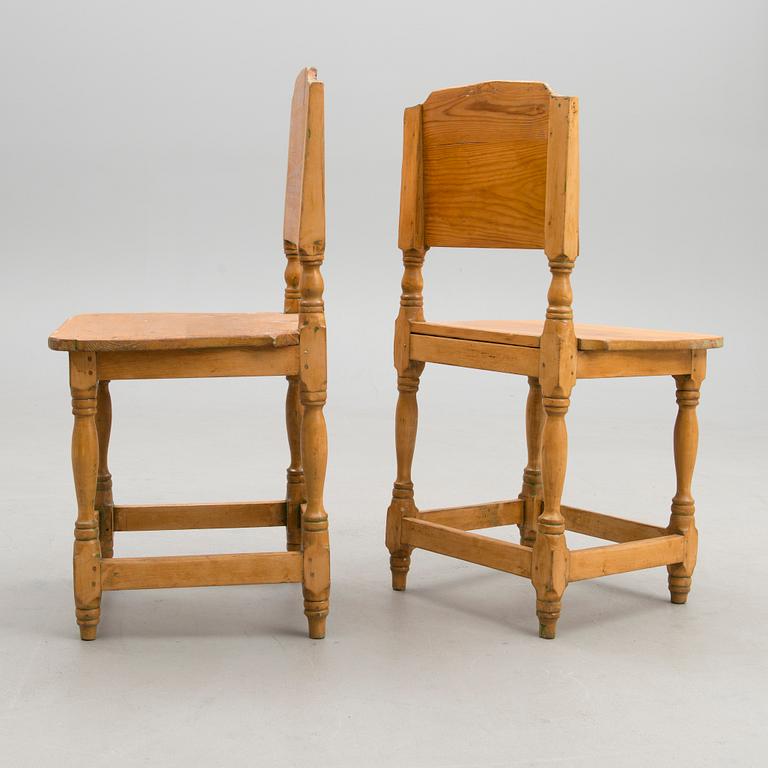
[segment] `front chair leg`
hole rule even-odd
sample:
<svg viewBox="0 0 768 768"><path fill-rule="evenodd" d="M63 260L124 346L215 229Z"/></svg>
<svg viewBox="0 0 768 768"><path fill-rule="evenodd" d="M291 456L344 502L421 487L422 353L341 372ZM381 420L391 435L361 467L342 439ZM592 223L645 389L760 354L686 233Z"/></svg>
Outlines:
<svg viewBox="0 0 768 768"><path fill-rule="evenodd" d="M95 502L99 459L98 436L96 423L97 403L97 386L95 354L91 352L75 352L70 354L70 384L72 400L72 411L75 418L72 440L72 463L78 510L75 531L73 563L76 615L82 640L95 640L100 613L101 586L99 528Z"/></svg>
<svg viewBox="0 0 768 768"><path fill-rule="evenodd" d="M696 412L700 397L700 381L693 377L688 375L675 377L677 388L676 395L678 411L674 429L674 455L677 483L677 489L671 505L671 514L668 529L670 533L683 535L686 541L684 562L668 565L668 586L673 604L684 604L687 600L697 556L697 542L698 536L694 518L695 510L694 500L691 491L692 480L698 445L698 424Z"/></svg>
<svg viewBox="0 0 768 768"><path fill-rule="evenodd" d="M329 611L330 567L328 520L323 503L323 493L327 460L327 435L323 409L326 398L325 390L312 392L302 388L303 417L301 431L301 452L305 475L307 500L305 512L302 517L303 580L304 607L309 627L309 636L315 640L325 637L326 619Z"/></svg>
<svg viewBox="0 0 768 768"><path fill-rule="evenodd" d="M108 465L108 455L112 418L112 407L109 389L109 381L99 381L98 386L96 422L98 439L99 457L95 505L98 512L100 545L102 558L113 558L113 531L114 525L113 514L112 478Z"/></svg>
<svg viewBox="0 0 768 768"><path fill-rule="evenodd" d="M424 363L411 362L402 376L398 376L398 387L399 393L396 411L396 431L397 477L393 487L392 499L387 515L386 544L390 552L390 565L392 577L392 588L397 591L405 590L412 548L402 543L401 538L402 518L415 511L414 494L411 472L418 424L418 414L417 393L421 374L424 368Z"/></svg>
<svg viewBox="0 0 768 768"><path fill-rule="evenodd" d="M565 539L565 524L560 507L567 462L567 433L565 417L569 407L569 397L544 397L543 402L546 415L543 433L542 464L544 505L542 513L538 519L538 528L533 550L533 570L532 579L537 595L537 614L539 621L539 636L546 639L554 639L556 632L556 626L561 610L561 599L568 582L568 568L569 554Z"/></svg>

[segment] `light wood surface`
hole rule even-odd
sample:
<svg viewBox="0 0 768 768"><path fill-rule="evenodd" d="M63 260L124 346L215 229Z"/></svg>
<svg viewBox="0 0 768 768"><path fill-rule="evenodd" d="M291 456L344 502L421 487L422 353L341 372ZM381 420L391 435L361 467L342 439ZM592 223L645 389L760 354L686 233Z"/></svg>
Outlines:
<svg viewBox="0 0 768 768"><path fill-rule="evenodd" d="M95 639L100 615L102 590L110 590L301 582L310 638L323 638L329 607L330 573L328 520L323 501L327 445L323 408L326 397L326 340L321 267L325 249L324 163L324 92L315 70L306 67L296 78L292 102L282 248L286 258L283 313L174 313L86 314L70 318L48 338L51 349L69 352L74 425L72 459L78 507L74 549L74 587L77 620L83 640ZM111 380L284 376L288 381L285 409L290 458L285 499L277 501L163 505L114 505L108 458L112 418ZM285 526L287 552L113 559L113 532L255 527Z"/></svg>
<svg viewBox="0 0 768 768"><path fill-rule="evenodd" d="M678 561L684 556L685 544L684 538L679 535L668 535L648 539L590 548L574 550L570 553L570 562L569 581L576 581L666 565Z"/></svg>
<svg viewBox="0 0 768 768"><path fill-rule="evenodd" d="M490 82L433 92L423 104L423 177L426 241L429 246L523 248L542 248L545 211L548 118L550 92L545 84Z"/></svg>
<svg viewBox="0 0 768 768"><path fill-rule="evenodd" d="M571 277L579 252L579 106L577 98L554 95L544 83L490 82L433 92L424 103L405 110L398 245L403 255L402 290L394 337L394 357L398 389L395 423L397 473L387 514L386 539L394 590L405 590L413 549L423 549L528 577L534 586L540 637L554 639L565 589L571 581L666 565L672 602L686 601L696 560L697 540L691 484L698 434L695 411L706 366L706 351L724 344L719 335L574 323ZM563 505L568 454L567 416L575 383L581 379L671 375L677 383L678 415L674 431L674 457L678 484L667 528ZM528 376L529 389L524 418L528 454L519 501L420 511L416 505L412 475L418 420L417 390L427 362ZM433 321L425 319L423 268L428 250L439 246L543 249L551 274L544 320ZM518 524L520 546L471 533L471 529ZM566 529L616 543L570 552L566 539Z"/></svg>
<svg viewBox="0 0 768 768"><path fill-rule="evenodd" d="M667 529L662 527L634 521L605 514L562 505L561 510L564 517L567 530L602 539L620 543L663 536L667 533Z"/></svg>
<svg viewBox="0 0 768 768"><path fill-rule="evenodd" d="M476 530L515 524L519 523L522 518L523 504L522 500L509 500L482 504L414 512L410 513L415 519L438 524L461 530Z"/></svg>
<svg viewBox="0 0 768 768"><path fill-rule="evenodd" d="M98 384L96 374L95 357L94 353L78 352L70 355L70 386L74 419L71 450L73 474L77 501L77 517L74 534L73 570L76 617L82 640L95 640L100 615L101 594L100 573L101 558L96 495L99 460L98 435L96 420Z"/></svg>
<svg viewBox="0 0 768 768"><path fill-rule="evenodd" d="M65 351L86 350L93 351L132 351L177 350L234 347L280 347L298 344L298 316L289 314L277 313L131 313L125 314L85 314L70 318L49 337L50 349Z"/></svg>
<svg viewBox="0 0 768 768"><path fill-rule="evenodd" d="M99 460L95 506L98 514L99 526L100 550L102 557L108 558L113 556L113 541L114 521L112 483L112 478L108 465L108 454L111 431L112 415L112 406L108 380L102 380L98 382L96 423L99 452Z"/></svg>
<svg viewBox="0 0 768 768"><path fill-rule="evenodd" d="M237 377L249 376L289 376L298 374L299 362L298 346L284 347L201 349L151 351L97 352L99 374L112 380Z"/></svg>
<svg viewBox="0 0 768 768"><path fill-rule="evenodd" d="M722 346L723 340L721 336L705 334L574 323L578 350L617 351L685 350L717 348ZM520 346L539 348L544 322L535 320L515 321L493 320L473 320L469 321L425 322L411 322L411 333L480 341Z"/></svg>
<svg viewBox="0 0 768 768"><path fill-rule="evenodd" d="M463 367L533 376L538 374L540 356L537 349L485 342L412 334L409 347L411 359L423 362L432 362Z"/></svg>
<svg viewBox="0 0 768 768"><path fill-rule="evenodd" d="M286 503L282 501L149 505L121 505L114 507L115 531L152 531L282 526L286 524Z"/></svg>
<svg viewBox="0 0 768 768"><path fill-rule="evenodd" d="M289 552L252 553L213 555L119 558L104 561L101 570L101 589L108 590L174 588L298 582L302 579L301 553Z"/></svg>
<svg viewBox="0 0 768 768"><path fill-rule="evenodd" d="M402 524L404 541L412 547L416 547L510 573L530 577L531 571L531 549L517 544L466 531L457 530L453 528L416 518L405 517Z"/></svg>

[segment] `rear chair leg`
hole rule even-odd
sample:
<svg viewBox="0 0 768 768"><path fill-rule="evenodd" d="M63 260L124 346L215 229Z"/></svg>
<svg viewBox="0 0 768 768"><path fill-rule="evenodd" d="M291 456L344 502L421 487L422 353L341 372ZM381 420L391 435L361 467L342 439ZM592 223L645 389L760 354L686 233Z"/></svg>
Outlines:
<svg viewBox="0 0 768 768"><path fill-rule="evenodd" d="M301 436L302 408L300 400L300 382L297 376L287 377L288 385L286 400L286 423L290 455L290 465L287 472L286 509L286 535L288 551L301 551L301 506L305 501L305 491L304 474L301 461Z"/></svg>
<svg viewBox="0 0 768 768"><path fill-rule="evenodd" d="M98 516L95 506L96 489L99 460L98 435L96 424L97 402L97 386L95 354L91 352L72 352L70 356L70 384L72 400L72 411L75 418L72 440L72 463L78 510L75 528L73 562L76 615L82 640L95 640L100 614L101 584Z"/></svg>
<svg viewBox="0 0 768 768"><path fill-rule="evenodd" d="M393 487L392 499L387 515L386 544L390 552L390 565L392 576L392 588L397 591L405 590L412 548L401 542L402 519L415 511L414 494L411 472L418 424L418 412L417 395L419 380L424 368L424 363L411 362L402 375L398 377L398 397L395 428L397 463L397 477Z"/></svg>
<svg viewBox="0 0 768 768"><path fill-rule="evenodd" d="M700 397L700 381L690 375L675 377L677 388L676 395L678 411L674 429L674 455L677 483L676 493L672 501L670 521L668 528L671 533L684 535L686 540L685 557L683 562L667 566L668 572L668 585L672 603L684 604L687 600L691 587L692 575L696 564L698 536L694 518L695 508L691 490L692 480L698 445L698 425L696 411Z"/></svg>
<svg viewBox="0 0 768 768"><path fill-rule="evenodd" d="M561 599L568 582L568 551L565 539L565 525L560 506L565 477L567 457L567 433L565 417L569 407L569 397L543 397L546 414L543 436L542 460L544 507L538 519L538 529L533 551L533 570L532 579L537 595L537 610L540 638L554 639L561 608Z"/></svg>
<svg viewBox="0 0 768 768"><path fill-rule="evenodd" d="M528 461L523 474L523 484L519 498L524 501L524 512L523 521L519 524L520 536L520 543L525 546L533 547L536 536L536 521L540 507L542 492L542 477L541 466L542 440L545 415L542 402L541 386L537 377L528 377L529 391L526 406L526 437L528 457Z"/></svg>
<svg viewBox="0 0 768 768"><path fill-rule="evenodd" d="M95 505L98 512L101 556L105 558L113 558L113 510L112 477L108 467L108 453L111 429L112 415L112 407L109 389L109 381L100 381L98 385L96 423L99 452L99 464L97 480Z"/></svg>

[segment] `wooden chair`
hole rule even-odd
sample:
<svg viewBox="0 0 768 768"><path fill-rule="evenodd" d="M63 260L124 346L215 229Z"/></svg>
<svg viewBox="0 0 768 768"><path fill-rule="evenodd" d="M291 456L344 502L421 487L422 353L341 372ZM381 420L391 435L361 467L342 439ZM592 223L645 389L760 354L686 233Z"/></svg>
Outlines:
<svg viewBox="0 0 768 768"><path fill-rule="evenodd" d="M113 590L294 582L302 584L310 638L324 638L330 586L328 523L322 500L328 449L323 409L326 399L326 337L321 270L325 243L324 181L324 90L313 69L303 69L298 76L293 93L284 225L284 251L286 256L284 313L228 314L117 314L81 315L67 320L49 339L50 348L69 352L70 384L74 418L72 459L78 509L74 545L74 588L77 620L82 640L95 640L103 591ZM168 505L113 505L111 477L107 460L111 421L110 380L227 377L238 376L287 376L286 419L290 454L285 501ZM113 558L113 531L286 526L288 551L252 554L126 558Z"/></svg>
<svg viewBox="0 0 768 768"><path fill-rule="evenodd" d="M573 324L570 277L578 252L578 99L556 96L542 83L492 82L433 92L423 104L405 110L399 242L404 264L400 309L395 328L395 359L399 394L396 412L397 477L387 518L386 544L390 552L393 589L404 591L413 548L420 548L530 578L536 591L540 637L553 639L565 589L569 582L666 564L672 603L686 603L696 559L697 541L691 483L697 448L697 408L708 348L723 346L721 336ZM678 484L667 528L561 505L567 454L566 416L572 389L578 379L671 375L676 382L678 414L674 429L674 457ZM526 375L530 386L526 409L527 462L518 499L464 507L421 511L415 506L411 469L417 429L416 392L426 362ZM552 273L545 321L487 321L427 322L424 317L422 267L427 249L439 246L544 249ZM567 529L616 543L570 552L564 534ZM469 531L513 524L520 526L520 545Z"/></svg>

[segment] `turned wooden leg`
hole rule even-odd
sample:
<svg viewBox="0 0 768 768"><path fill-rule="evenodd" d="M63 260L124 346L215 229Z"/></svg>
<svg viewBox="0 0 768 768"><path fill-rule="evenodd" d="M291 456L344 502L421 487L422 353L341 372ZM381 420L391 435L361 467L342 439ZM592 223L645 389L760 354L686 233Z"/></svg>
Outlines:
<svg viewBox="0 0 768 768"><path fill-rule="evenodd" d="M108 465L108 453L111 429L112 415L112 407L109 389L109 381L99 381L98 386L96 422L99 452L99 462L97 480L95 505L98 512L100 548L102 557L107 558L113 557L113 509L112 478Z"/></svg>
<svg viewBox="0 0 768 768"><path fill-rule="evenodd" d="M301 547L301 506L305 499L305 493L304 474L301 461L301 436L302 408L300 398L300 384L298 376L287 377L288 385L286 400L286 423L290 455L290 465L287 471L286 509L287 513L286 522L287 551L299 551Z"/></svg>
<svg viewBox="0 0 768 768"><path fill-rule="evenodd" d="M671 533L684 534L686 541L684 562L668 565L668 585L672 603L684 604L687 600L691 587L691 578L696 564L698 537L694 516L695 508L691 488L698 444L698 425L696 411L700 397L700 381L691 376L674 377L677 385L676 397L678 406L678 412L674 429L674 457L676 472L676 493L672 500L670 521L668 528Z"/></svg>
<svg viewBox="0 0 768 768"><path fill-rule="evenodd" d="M301 430L301 452L305 475L307 503L302 519L302 542L304 565L303 589L305 614L308 620L310 637L316 639L324 638L329 605L330 577L330 559L327 515L322 502L327 460L327 436L323 408L326 398L325 391L312 392L302 389L301 396L303 415Z"/></svg>
<svg viewBox="0 0 768 768"><path fill-rule="evenodd" d="M523 522L519 524L520 542L523 546L533 547L536 536L536 522L541 505L542 489L541 457L542 451L542 440L545 417L542 401L541 387L537 377L528 377L529 391L526 406L526 435L528 459L523 475L523 484L519 498L524 501Z"/></svg>
<svg viewBox="0 0 768 768"><path fill-rule="evenodd" d="M390 552L390 565L392 577L392 589L399 591L405 590L412 548L401 542L401 520L416 510L411 472L418 424L418 413L417 394L420 376L424 368L424 363L412 362L398 379L398 388L399 394L396 409L395 431L397 463L397 476L393 488L392 499L387 515L386 544Z"/></svg>
<svg viewBox="0 0 768 768"><path fill-rule="evenodd" d="M543 402L546 415L543 432L542 465L543 495L544 499L543 510L538 519L536 537L533 549L533 570L532 579L537 595L537 613L539 620L539 634L541 638L554 639L561 608L561 599L568 582L568 563L569 555L565 539L565 525L560 506L565 477L567 460L567 433L565 417L569 407L569 398L557 397L544 397Z"/></svg>
<svg viewBox="0 0 768 768"><path fill-rule="evenodd" d="M72 399L72 410L75 418L72 440L72 463L78 510L75 531L73 564L74 568L74 591L77 622L80 628L81 640L95 640L100 614L101 585L98 517L95 505L96 490L99 461L98 435L96 423L97 403L97 387L95 354L88 352L70 352L70 384Z"/></svg>

